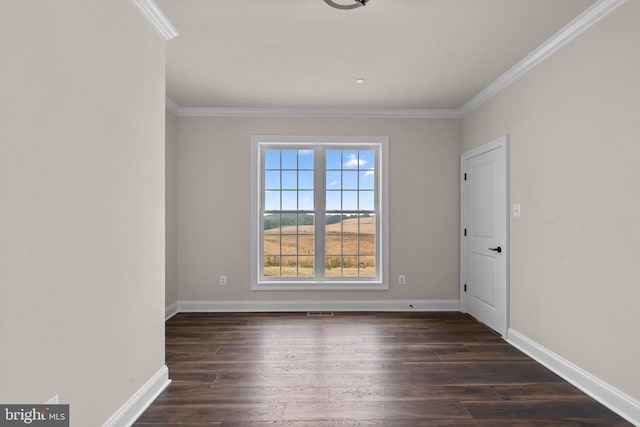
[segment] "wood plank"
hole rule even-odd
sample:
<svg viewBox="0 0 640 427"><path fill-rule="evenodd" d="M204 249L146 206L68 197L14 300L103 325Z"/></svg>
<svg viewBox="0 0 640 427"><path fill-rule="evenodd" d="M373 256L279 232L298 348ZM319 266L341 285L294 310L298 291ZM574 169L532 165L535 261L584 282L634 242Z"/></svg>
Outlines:
<svg viewBox="0 0 640 427"><path fill-rule="evenodd" d="M139 419L139 423L191 423L195 422L204 423L220 423L224 420L246 421L261 420L282 420L282 416L285 404L263 403L208 403L201 404L152 405Z"/></svg>
<svg viewBox="0 0 640 427"><path fill-rule="evenodd" d="M307 317L305 313L181 313L166 322L166 359L172 383L133 425L161 427L327 427L331 426L406 427L434 426L479 427L528 427L631 426L627 422L505 342L492 331L465 314L456 312L406 313L337 313L332 317Z"/></svg>
<svg viewBox="0 0 640 427"><path fill-rule="evenodd" d="M372 374L293 374L289 373L285 374L260 374L243 373L239 374L223 374L219 375L215 382L215 386L232 387L249 387L253 386L262 387L285 387L289 386L300 387L330 387L356 385L356 386L373 385Z"/></svg>
<svg viewBox="0 0 640 427"><path fill-rule="evenodd" d="M158 406L176 404L200 404L223 403L280 403L303 402L329 402L329 388L293 387L213 387L213 384L181 381L173 381L165 392L160 395L153 404Z"/></svg>
<svg viewBox="0 0 640 427"><path fill-rule="evenodd" d="M460 402L442 401L435 401L389 401L367 402L339 402L303 404L295 403L285 405L283 418L288 420L325 421L357 421L361 419L373 420L378 419L411 420L444 419L450 420L457 419L471 419L470 415Z"/></svg>
<svg viewBox="0 0 640 427"><path fill-rule="evenodd" d="M591 398L569 383L562 382L547 383L536 383L522 384L514 386L494 386L493 389L503 400L521 400L525 401L538 400L583 400L590 401Z"/></svg>
<svg viewBox="0 0 640 427"><path fill-rule="evenodd" d="M594 401L554 401L546 400L544 401L479 402L465 403L463 405L475 419L507 419L516 418L536 420L542 419L551 421L562 420L584 422L591 420L595 422L606 422L610 425L621 422L620 418L603 406Z"/></svg>
<svg viewBox="0 0 640 427"><path fill-rule="evenodd" d="M329 390L329 399L336 402L395 401L435 400L452 401L502 401L501 397L490 386L430 386L399 386L393 387L383 386L361 387L331 387Z"/></svg>

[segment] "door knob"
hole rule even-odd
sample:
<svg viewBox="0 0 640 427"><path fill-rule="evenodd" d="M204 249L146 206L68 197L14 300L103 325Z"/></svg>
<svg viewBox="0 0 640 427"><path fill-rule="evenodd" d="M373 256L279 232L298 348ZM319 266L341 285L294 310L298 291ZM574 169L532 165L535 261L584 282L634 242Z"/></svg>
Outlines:
<svg viewBox="0 0 640 427"><path fill-rule="evenodd" d="M502 248L499 246L495 248L489 248L489 250L499 253L503 252L502 251Z"/></svg>

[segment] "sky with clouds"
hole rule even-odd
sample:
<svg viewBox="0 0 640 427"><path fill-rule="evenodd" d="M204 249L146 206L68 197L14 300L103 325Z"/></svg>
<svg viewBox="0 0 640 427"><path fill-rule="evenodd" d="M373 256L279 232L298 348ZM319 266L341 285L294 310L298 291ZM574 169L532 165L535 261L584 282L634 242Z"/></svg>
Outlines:
<svg viewBox="0 0 640 427"><path fill-rule="evenodd" d="M343 150L325 149L325 198L327 211L337 211L374 210L375 166L375 150ZM315 154L313 150L292 150L266 149L265 154L265 210L313 210L314 192L314 160Z"/></svg>

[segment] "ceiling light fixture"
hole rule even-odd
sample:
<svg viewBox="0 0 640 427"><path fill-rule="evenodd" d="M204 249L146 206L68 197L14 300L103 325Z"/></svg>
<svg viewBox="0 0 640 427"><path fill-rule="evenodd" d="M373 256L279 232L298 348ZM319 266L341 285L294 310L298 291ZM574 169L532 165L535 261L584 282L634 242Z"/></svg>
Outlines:
<svg viewBox="0 0 640 427"><path fill-rule="evenodd" d="M354 9L363 6L365 6L369 0L349 0L344 4L338 3L332 0L324 0L327 4L337 9L345 10Z"/></svg>
<svg viewBox="0 0 640 427"><path fill-rule="evenodd" d="M363 84L365 83L365 79L363 78L359 78L355 80L356 84Z"/></svg>

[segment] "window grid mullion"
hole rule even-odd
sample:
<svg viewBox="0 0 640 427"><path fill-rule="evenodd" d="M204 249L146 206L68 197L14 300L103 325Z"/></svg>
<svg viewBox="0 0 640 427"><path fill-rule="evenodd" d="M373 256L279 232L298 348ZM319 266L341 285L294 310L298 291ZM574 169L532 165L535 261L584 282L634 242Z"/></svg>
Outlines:
<svg viewBox="0 0 640 427"><path fill-rule="evenodd" d="M325 276L325 210L325 157L324 148L320 146L315 147L314 172L314 204L315 202L314 211L316 216L315 243L315 247L314 262L316 266L315 274L317 279L324 280Z"/></svg>
<svg viewBox="0 0 640 427"><path fill-rule="evenodd" d="M358 160L356 176L356 197L357 199L356 204L358 211L358 217L356 233L357 238L356 241L357 248L356 246L357 255L356 257L357 269L356 269L358 277L360 277L360 261L361 257L360 236L360 224L361 220L360 213L360 160L360 150L358 150Z"/></svg>
<svg viewBox="0 0 640 427"><path fill-rule="evenodd" d="M279 214L278 212L279 220L279 252L278 256L279 260L279 267L278 269L280 278L283 274L283 243L282 222L283 200L283 164L283 160L282 149L279 152L280 161L279 159L279 172L280 176L279 193Z"/></svg>
<svg viewBox="0 0 640 427"><path fill-rule="evenodd" d="M266 210L266 181L265 177L266 163L265 148L261 149L259 160L263 166L261 170L260 212L261 218L261 257L265 255L264 240L265 215L280 214L280 228L282 228L282 217L283 213L295 215L295 240L295 253L291 254L295 260L295 279L311 278L300 276L301 254L305 255L306 263L310 260L308 252L300 253L300 245L308 241L307 237L301 242L299 214L310 214L314 216L314 227L313 231L314 247L313 261L315 266L312 278L318 281L366 278L361 276L361 262L364 258L361 252L363 242L361 234L361 214L371 214L375 216L374 245L367 250L367 257L374 256L376 269L375 279L379 278L381 231L380 203L381 151L378 147L366 146L374 151L373 168L376 178L372 187L373 209L361 211L361 188L363 180L361 173L370 169L363 169L359 162L362 148L353 146L342 146L338 144L316 145L306 144L305 148L314 151L313 189L308 188L305 184L306 191L313 190L314 208L303 210L301 204L300 161L299 152L296 156L294 169L284 167L284 152L280 151L280 166L279 211ZM332 255L340 257L340 276L326 276L326 216L333 213L341 215L339 252ZM327 211L327 150L336 150L340 152L340 209ZM349 187L349 201L356 209L344 210L346 185L344 173L353 169L347 169L344 158L344 150L355 150L358 162L355 168L355 188ZM296 183L295 188L288 189L287 206L296 206L295 211L291 210L284 211L285 204L284 173L288 171L296 171ZM345 241L345 216L353 216L356 221L355 237ZM349 271L349 276L345 276L345 251L356 260L357 266L354 272ZM279 254L281 261L279 266L280 278L286 280L288 276L283 276L283 252L286 248L283 239L282 229L280 231ZM299 144L271 145L272 148L281 150L292 149L297 151L301 149ZM296 201L292 205L290 198L295 193ZM260 262L264 271L264 258ZM370 190L367 186L367 199ZM348 249L355 244L355 248ZM374 253L370 253L371 248ZM350 276L355 273L355 277Z"/></svg>
<svg viewBox="0 0 640 427"><path fill-rule="evenodd" d="M340 206L341 212L341 223L340 246L340 277L344 277L344 241L345 237L344 224L344 201L344 183L345 179L344 162L343 155L344 157L344 150L340 150L340 173L341 177L340 198L341 202Z"/></svg>

